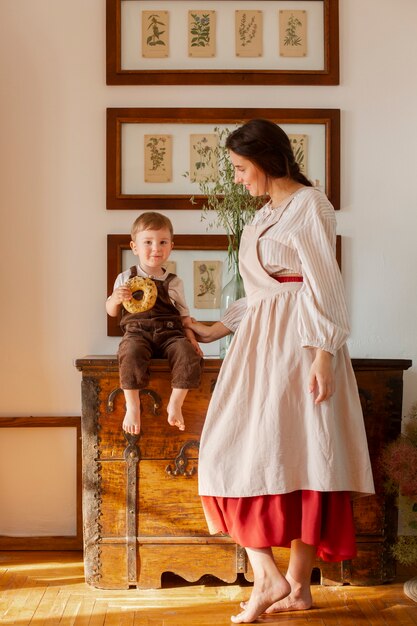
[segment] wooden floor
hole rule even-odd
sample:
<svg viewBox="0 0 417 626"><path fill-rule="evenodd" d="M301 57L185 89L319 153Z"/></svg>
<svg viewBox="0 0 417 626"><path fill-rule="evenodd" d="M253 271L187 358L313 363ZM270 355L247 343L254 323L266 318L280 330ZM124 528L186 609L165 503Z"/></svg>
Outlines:
<svg viewBox="0 0 417 626"><path fill-rule="evenodd" d="M195 584L186 584L174 577L165 581L163 590L102 591L84 584L82 554L78 552L0 552L0 624L14 624L20 626L116 626L230 626L230 615L237 613L239 602L250 595L250 585L222 585L210 578ZM313 586L314 608L309 611L261 617L257 623L276 624L282 626L356 626L360 625L381 626L390 625L417 626L417 604L404 595L402 581L392 584L375 587L331 587Z"/></svg>

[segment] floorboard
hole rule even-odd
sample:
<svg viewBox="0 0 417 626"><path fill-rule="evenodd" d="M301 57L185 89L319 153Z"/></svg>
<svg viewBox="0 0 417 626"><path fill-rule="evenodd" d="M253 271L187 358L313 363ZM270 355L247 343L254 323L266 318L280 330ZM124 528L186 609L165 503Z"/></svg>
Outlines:
<svg viewBox="0 0 417 626"><path fill-rule="evenodd" d="M85 584L83 574L82 554L77 552L0 552L0 625L31 626L230 626L230 616L239 612L239 603L250 596L251 587L204 579L205 584L188 584L177 577L164 579L164 587L158 590L100 590ZM375 587L325 586L313 585L314 607L309 611L261 616L257 623L281 626L384 626L417 626L417 605L403 593L403 579L391 584Z"/></svg>

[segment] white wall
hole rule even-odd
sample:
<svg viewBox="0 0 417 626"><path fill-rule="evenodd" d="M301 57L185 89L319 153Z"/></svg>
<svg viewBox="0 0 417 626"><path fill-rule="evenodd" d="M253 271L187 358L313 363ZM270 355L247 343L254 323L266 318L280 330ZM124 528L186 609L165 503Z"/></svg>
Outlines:
<svg viewBox="0 0 417 626"><path fill-rule="evenodd" d="M73 367L73 359L89 354L113 354L119 340L106 337L104 302L106 291L106 234L127 232L135 213L105 210L105 107L144 106L241 107L243 101L247 107L329 107L342 109L342 209L338 215L339 233L344 236L343 271L352 321L351 351L352 357L411 358L416 365L405 376L404 411L417 399L417 297L416 280L417 254L416 117L417 3L413 0L340 0L341 52L341 85L332 87L231 86L227 87L118 87L105 85L105 0L0 0L0 179L1 224L0 235L1 273L1 416L80 415L80 373ZM197 211L173 211L169 214L178 233L206 232Z"/></svg>

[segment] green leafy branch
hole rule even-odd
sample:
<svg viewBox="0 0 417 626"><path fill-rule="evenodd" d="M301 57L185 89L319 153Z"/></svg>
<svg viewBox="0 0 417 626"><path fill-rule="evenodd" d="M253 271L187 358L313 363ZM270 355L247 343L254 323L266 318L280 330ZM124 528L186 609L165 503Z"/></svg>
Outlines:
<svg viewBox="0 0 417 626"><path fill-rule="evenodd" d="M217 146L209 149L203 157L218 163L218 175L216 180L204 179L198 183L201 194L207 198L202 210L202 219L209 220L208 227L220 227L225 231L228 238L228 258L230 267L238 262L238 254L243 228L251 220L260 204L259 199L252 197L244 186L235 184L235 177L234 168L229 158L228 151L225 145L226 138L230 132L229 129L219 129L217 126L214 130L218 137ZM190 178L189 171L183 175ZM191 202L196 203L193 195Z"/></svg>

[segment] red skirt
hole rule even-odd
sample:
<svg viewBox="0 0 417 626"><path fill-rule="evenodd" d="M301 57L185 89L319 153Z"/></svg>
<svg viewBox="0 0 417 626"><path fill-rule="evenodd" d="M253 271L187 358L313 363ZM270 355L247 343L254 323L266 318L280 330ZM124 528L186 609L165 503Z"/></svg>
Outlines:
<svg viewBox="0 0 417 626"><path fill-rule="evenodd" d="M351 559L356 556L356 546L352 507L349 492L322 492L302 490L284 494L236 498L202 496L202 504L211 534L223 533L228 534L235 542L244 547L261 548L274 546L289 547L292 540L299 539L305 543L317 547L317 556L325 561L334 562Z"/></svg>

